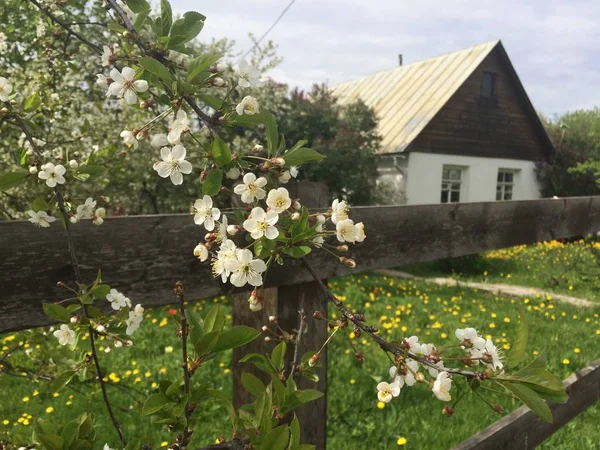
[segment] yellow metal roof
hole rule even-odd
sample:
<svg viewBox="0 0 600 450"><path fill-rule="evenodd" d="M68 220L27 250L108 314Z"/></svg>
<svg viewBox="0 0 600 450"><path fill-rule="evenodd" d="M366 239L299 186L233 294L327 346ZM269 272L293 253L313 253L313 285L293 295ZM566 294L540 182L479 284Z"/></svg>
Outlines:
<svg viewBox="0 0 600 450"><path fill-rule="evenodd" d="M379 121L378 129L382 139L382 153L403 152L499 42L494 41L403 66L390 70L359 78L333 87L332 91L341 104L351 103L360 98L368 106L374 109Z"/></svg>

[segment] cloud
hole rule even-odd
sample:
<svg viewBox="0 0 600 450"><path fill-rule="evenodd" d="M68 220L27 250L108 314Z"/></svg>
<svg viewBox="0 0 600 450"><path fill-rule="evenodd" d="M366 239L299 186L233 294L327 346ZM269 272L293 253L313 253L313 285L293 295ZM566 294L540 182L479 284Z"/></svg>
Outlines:
<svg viewBox="0 0 600 450"><path fill-rule="evenodd" d="M579 108L588 108L600 104L600 32L597 20L600 15L600 3L596 0L465 0L422 0L418 2L403 0L297 0L268 37L277 44L284 62L270 74L278 80L307 89L314 83L327 82L335 84L396 66L399 53L403 53L405 64L492 40L501 39L534 105L541 111L549 115ZM249 50L251 43L246 36L250 31L259 36L271 25L287 4L287 0L229 0L221 2L198 2L194 0L171 0L177 13L197 8L209 18L201 36L234 39L238 50Z"/></svg>

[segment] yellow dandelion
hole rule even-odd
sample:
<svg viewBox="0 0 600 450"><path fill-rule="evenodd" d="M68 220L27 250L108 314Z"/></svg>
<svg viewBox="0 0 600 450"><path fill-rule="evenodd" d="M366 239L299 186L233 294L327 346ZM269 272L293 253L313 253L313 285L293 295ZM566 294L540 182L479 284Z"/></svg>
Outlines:
<svg viewBox="0 0 600 450"><path fill-rule="evenodd" d="M29 402L30 398L27 396L26 396L22 398L22 401L25 402Z"/></svg>
<svg viewBox="0 0 600 450"><path fill-rule="evenodd" d="M563 359L562 363L566 365L570 364L570 360L568 358L564 358L566 359Z"/></svg>
<svg viewBox="0 0 600 450"><path fill-rule="evenodd" d="M574 351L574 353L579 354L581 352L580 348L575 348Z"/></svg>
<svg viewBox="0 0 600 450"><path fill-rule="evenodd" d="M54 408L51 406L50 406L46 408L45 412L49 414L53 412L54 412Z"/></svg>
<svg viewBox="0 0 600 450"><path fill-rule="evenodd" d="M399 437L397 440L397 445L399 446L403 446L407 444L408 440L404 437Z"/></svg>
<svg viewBox="0 0 600 450"><path fill-rule="evenodd" d="M386 404L383 402L379 401L377 404L377 408L381 409L385 408Z"/></svg>

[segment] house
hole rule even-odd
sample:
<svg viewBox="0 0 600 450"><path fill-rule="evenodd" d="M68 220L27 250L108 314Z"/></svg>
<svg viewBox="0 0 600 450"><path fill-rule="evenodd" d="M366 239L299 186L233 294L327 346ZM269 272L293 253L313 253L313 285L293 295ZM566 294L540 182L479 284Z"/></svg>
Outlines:
<svg viewBox="0 0 600 450"><path fill-rule="evenodd" d="M357 79L331 88L341 104L350 103L360 99L375 110L379 120L379 132L382 137L381 159L379 166L379 182L387 184L393 192L391 203L423 204L532 199L541 197L535 170L536 162L551 160L555 150L500 41L494 41Z"/></svg>

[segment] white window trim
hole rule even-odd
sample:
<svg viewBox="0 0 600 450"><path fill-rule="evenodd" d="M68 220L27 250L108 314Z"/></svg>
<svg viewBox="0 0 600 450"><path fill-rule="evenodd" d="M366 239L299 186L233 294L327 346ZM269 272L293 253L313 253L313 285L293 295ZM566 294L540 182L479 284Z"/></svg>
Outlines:
<svg viewBox="0 0 600 450"><path fill-rule="evenodd" d="M513 178L512 182L498 181L498 178L496 176L496 191L495 195L496 201L507 201L516 200L515 195L517 182L519 177L520 169L498 168L497 175L500 173L513 173ZM505 191L507 186L511 186L511 199L505 199ZM498 191L498 187L500 187L501 198L499 200L497 197Z"/></svg>
<svg viewBox="0 0 600 450"><path fill-rule="evenodd" d="M458 203L467 201L466 196L467 176L468 166L464 166L448 164L444 164L442 167L442 171L440 191L440 203L444 204L447 203ZM453 190L451 187L449 190L448 201L444 203L441 200L441 194L443 191L443 187L445 183L459 184L459 202L452 202L450 201ZM460 180L444 179L443 171L447 169L450 170L458 170L460 173Z"/></svg>

